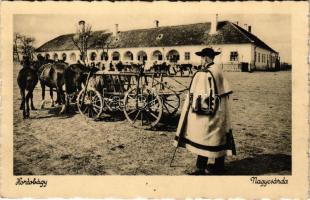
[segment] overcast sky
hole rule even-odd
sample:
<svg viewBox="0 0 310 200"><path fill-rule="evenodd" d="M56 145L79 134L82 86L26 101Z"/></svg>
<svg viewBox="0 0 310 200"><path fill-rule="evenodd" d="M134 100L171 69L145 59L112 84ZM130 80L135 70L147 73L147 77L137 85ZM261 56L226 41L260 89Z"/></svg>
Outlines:
<svg viewBox="0 0 310 200"><path fill-rule="evenodd" d="M157 8L151 6L151 5L143 9L128 8L126 12L115 6L103 10L102 14L90 15L35 15L14 15L14 32L18 32L24 34L35 37L36 41L35 46L37 47L50 40L62 34L71 33L75 32L77 23L77 22L82 19L93 26L93 30L101 30L108 29L113 32L114 24L119 24L119 30L121 31L133 29L148 28L154 27L154 19L159 20L159 26L175 25L195 23L210 21L212 15L205 12L201 9L184 9L169 7L160 8L160 13ZM280 53L281 61L291 62L291 20L290 15L271 14L273 15L265 14L231 15L219 13L219 20L228 20L234 22L238 21L240 25L247 24L252 26L252 33L257 36L274 49Z"/></svg>

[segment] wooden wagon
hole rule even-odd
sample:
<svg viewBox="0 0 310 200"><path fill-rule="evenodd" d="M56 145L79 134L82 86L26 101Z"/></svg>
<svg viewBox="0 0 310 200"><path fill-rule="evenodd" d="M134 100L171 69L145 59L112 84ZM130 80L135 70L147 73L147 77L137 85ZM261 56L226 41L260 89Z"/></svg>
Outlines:
<svg viewBox="0 0 310 200"><path fill-rule="evenodd" d="M142 70L135 72L113 72L99 71L88 76L84 89L79 92L77 99L77 104L79 112L85 116L94 119L99 118L102 113L106 111L122 111L127 119L134 127L146 129L152 128L158 124L164 114L171 115L175 114L178 110L180 105L180 94L188 88L184 85L174 78L164 73L145 72ZM182 85L182 90L177 90L167 82L167 79L173 80L178 84ZM101 82L101 87L95 87L90 84L91 80L97 80L94 82Z"/></svg>

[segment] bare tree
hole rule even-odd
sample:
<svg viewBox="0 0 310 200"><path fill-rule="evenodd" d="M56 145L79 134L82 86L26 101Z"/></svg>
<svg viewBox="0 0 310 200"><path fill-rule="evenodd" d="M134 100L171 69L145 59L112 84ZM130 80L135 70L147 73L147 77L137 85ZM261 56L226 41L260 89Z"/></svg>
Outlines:
<svg viewBox="0 0 310 200"><path fill-rule="evenodd" d="M14 60L17 59L15 60L19 62L20 61L19 56L19 51L18 46L20 45L18 45L20 37L20 34L18 33L14 33L13 40L13 56Z"/></svg>
<svg viewBox="0 0 310 200"><path fill-rule="evenodd" d="M14 33L13 44L13 56L15 56L17 57L17 61L19 61L19 55L21 54L27 56L31 59L33 59L33 55L35 50L34 43L35 45L35 38L34 38L30 36L23 35L19 33Z"/></svg>
<svg viewBox="0 0 310 200"><path fill-rule="evenodd" d="M97 38L96 37L95 45L96 47L101 49L103 52L104 54L105 52L107 56L108 54L108 52L110 48L111 44L114 40L115 39L113 35L109 34L106 30Z"/></svg>
<svg viewBox="0 0 310 200"><path fill-rule="evenodd" d="M25 35L22 39L22 51L24 55L28 56L32 59L33 59L33 55L35 50L35 47L33 45L35 42L35 38L26 36Z"/></svg>
<svg viewBox="0 0 310 200"><path fill-rule="evenodd" d="M76 33L72 38L72 40L75 46L77 47L80 52L80 60L84 63L85 65L88 59L87 56L87 51L89 47L89 39L92 33L92 29L91 25L84 23L86 22L82 20L80 21L79 21Z"/></svg>

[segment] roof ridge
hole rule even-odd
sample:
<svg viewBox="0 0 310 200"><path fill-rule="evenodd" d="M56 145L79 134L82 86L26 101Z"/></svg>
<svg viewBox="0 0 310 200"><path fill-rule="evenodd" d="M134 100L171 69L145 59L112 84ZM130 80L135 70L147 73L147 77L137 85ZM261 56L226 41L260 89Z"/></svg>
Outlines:
<svg viewBox="0 0 310 200"><path fill-rule="evenodd" d="M263 48L266 48L272 51L277 53L277 51L276 51L268 45L262 40L258 37L252 33L241 27L237 25L232 23L234 25L235 25L238 30L248 37L245 33L241 32L244 31L252 37L254 38L254 41L252 40L255 44L255 42L259 42L262 43L265 47Z"/></svg>
<svg viewBox="0 0 310 200"><path fill-rule="evenodd" d="M192 25L203 24L212 23L210 22L201 22L197 23L184 24L176 25L171 25L156 27L148 28L134 29L122 31L118 31L121 32L137 31L148 30L161 28L174 27L179 27ZM92 32L97 32L106 33L108 34L113 32L108 29L105 29L101 30L95 30ZM53 40L60 37L72 35L76 34L74 33L66 33L68 34L63 34L56 37L57 38L52 39ZM223 20L221 21L217 21L220 22L227 22L231 23L231 22L227 20Z"/></svg>
<svg viewBox="0 0 310 200"><path fill-rule="evenodd" d="M95 33L93 32L104 33L113 33L108 29L105 29L101 30L94 30L91 32Z"/></svg>
<svg viewBox="0 0 310 200"><path fill-rule="evenodd" d="M236 26L239 26L235 24L229 21L228 21L235 29L248 39L251 43L255 41L252 40L245 34Z"/></svg>
<svg viewBox="0 0 310 200"><path fill-rule="evenodd" d="M157 27L147 28L134 29L123 31L119 31L122 32L136 31L149 30L161 28L175 27L179 27L193 25L204 24L211 23L209 20L208 22L204 22L194 23L187 24L171 25L161 26ZM218 21L218 23L221 22L230 22L227 20L221 20L223 21Z"/></svg>
<svg viewBox="0 0 310 200"><path fill-rule="evenodd" d="M147 47L170 46L190 45L211 44L222 44L243 43L256 44L261 47L274 52L274 50L254 35L249 33L248 32L232 22L227 20L222 21L218 21L218 27L219 31L217 36L215 37L208 34L206 35L211 27L209 22L202 22L187 24L183 24L157 27L138 29L134 29L120 32L120 36L121 40L111 42L111 48ZM74 33L61 35L41 45L37 50L48 51L46 50L69 49L73 49L75 48L70 38ZM97 43L96 40L100 37L104 35L103 39L106 40L112 34L109 29L105 29L101 30L94 30L92 35L89 41L92 48L96 48ZM163 40L156 40L157 34L162 32L162 33L167 33ZM231 35L229 32L234 32ZM228 34L224 33L228 32Z"/></svg>

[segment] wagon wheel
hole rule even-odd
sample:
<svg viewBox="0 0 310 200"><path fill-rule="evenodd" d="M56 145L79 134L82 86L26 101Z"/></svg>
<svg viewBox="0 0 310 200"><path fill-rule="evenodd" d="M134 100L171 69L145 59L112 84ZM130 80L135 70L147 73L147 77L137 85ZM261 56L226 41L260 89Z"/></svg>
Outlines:
<svg viewBox="0 0 310 200"><path fill-rule="evenodd" d="M85 89L81 90L77 98L77 106L80 113L85 116L93 119L97 119L101 114L103 110L103 100L100 93L96 90L92 88L88 88L85 93ZM85 94L84 100L83 102L83 98L84 94Z"/></svg>
<svg viewBox="0 0 310 200"><path fill-rule="evenodd" d="M173 115L178 111L180 104L180 95L175 92L171 91L171 92L166 94L166 93L160 95L161 97L164 110L168 115Z"/></svg>
<svg viewBox="0 0 310 200"><path fill-rule="evenodd" d="M153 127L157 125L161 118L162 114L162 102L160 98L156 92L151 89L147 87L141 88L133 88L129 90L126 94L124 98L124 113L128 121L135 127L144 129L148 129Z"/></svg>

